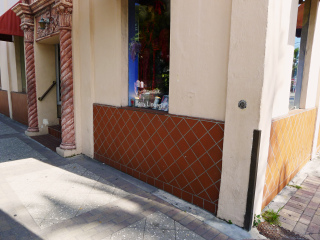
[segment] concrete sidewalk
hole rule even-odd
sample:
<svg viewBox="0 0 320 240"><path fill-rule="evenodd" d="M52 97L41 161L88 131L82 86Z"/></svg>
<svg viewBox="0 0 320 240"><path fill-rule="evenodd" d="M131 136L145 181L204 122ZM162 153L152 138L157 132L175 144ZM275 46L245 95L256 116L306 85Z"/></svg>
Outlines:
<svg viewBox="0 0 320 240"><path fill-rule="evenodd" d="M0 239L93 239L167 239L256 239L262 237L254 231L249 233L235 226L219 220L209 213L116 170L99 162L82 155L65 159L24 135L25 127L0 114Z"/></svg>

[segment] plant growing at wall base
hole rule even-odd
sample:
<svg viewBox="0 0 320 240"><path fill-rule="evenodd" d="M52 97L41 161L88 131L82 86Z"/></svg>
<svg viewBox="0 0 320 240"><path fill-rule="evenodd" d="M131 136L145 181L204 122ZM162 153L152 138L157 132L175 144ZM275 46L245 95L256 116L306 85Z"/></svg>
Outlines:
<svg viewBox="0 0 320 240"><path fill-rule="evenodd" d="M272 209L270 209L266 211L263 214L262 212L262 216L266 222L267 222L274 225L281 226L279 219L280 216L279 213L282 208L279 208L277 212L276 212Z"/></svg>
<svg viewBox="0 0 320 240"><path fill-rule="evenodd" d="M253 227L257 227L261 222L261 215L260 214L258 215L255 214L254 216Z"/></svg>
<svg viewBox="0 0 320 240"><path fill-rule="evenodd" d="M297 185L289 185L288 183L288 186L293 187L299 189L303 188L302 187Z"/></svg>

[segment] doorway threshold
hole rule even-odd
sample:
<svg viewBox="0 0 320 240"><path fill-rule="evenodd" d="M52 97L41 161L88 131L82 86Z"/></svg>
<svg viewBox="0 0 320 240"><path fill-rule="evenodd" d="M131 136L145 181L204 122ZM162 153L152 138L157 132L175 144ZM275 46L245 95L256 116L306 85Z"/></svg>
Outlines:
<svg viewBox="0 0 320 240"><path fill-rule="evenodd" d="M56 148L60 146L61 142L61 139L55 137L49 134L44 135L30 137L41 144L46 147L50 149L55 152L56 152Z"/></svg>

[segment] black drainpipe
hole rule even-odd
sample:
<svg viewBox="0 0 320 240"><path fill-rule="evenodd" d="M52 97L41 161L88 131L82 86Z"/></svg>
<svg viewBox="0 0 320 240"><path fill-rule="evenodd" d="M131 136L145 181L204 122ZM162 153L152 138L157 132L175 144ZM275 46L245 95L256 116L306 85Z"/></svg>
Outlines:
<svg viewBox="0 0 320 240"><path fill-rule="evenodd" d="M257 175L258 166L259 154L261 135L261 130L254 130L253 135L252 151L251 156L250 172L248 188L247 200L245 217L244 222L244 229L248 231L250 231L252 227L253 219L253 214L254 202L256 185Z"/></svg>

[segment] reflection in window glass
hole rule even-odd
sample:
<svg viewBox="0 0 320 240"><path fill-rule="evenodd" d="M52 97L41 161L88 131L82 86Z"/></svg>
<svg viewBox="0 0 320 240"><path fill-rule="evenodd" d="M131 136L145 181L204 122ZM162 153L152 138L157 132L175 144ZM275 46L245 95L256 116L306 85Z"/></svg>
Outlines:
<svg viewBox="0 0 320 240"><path fill-rule="evenodd" d="M141 107L167 111L169 106L169 73L170 31L170 0L136 0L134 1L129 1L129 106Z"/></svg>
<svg viewBox="0 0 320 240"><path fill-rule="evenodd" d="M310 8L310 1L306 1L299 5L298 12L298 16L296 28L295 45L293 60L291 81L290 90L289 109L299 108L300 104L300 100L302 81L303 78L304 62L306 48L308 31L309 24Z"/></svg>

